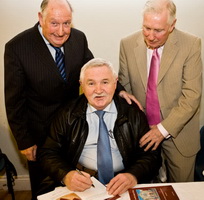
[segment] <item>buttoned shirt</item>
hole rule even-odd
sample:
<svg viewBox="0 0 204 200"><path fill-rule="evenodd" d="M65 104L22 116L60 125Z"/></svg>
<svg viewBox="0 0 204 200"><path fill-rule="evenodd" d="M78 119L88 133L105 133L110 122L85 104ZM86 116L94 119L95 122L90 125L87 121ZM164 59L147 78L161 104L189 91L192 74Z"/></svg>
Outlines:
<svg viewBox="0 0 204 200"><path fill-rule="evenodd" d="M97 110L89 104L88 105L86 115L86 119L88 123L89 129L88 137L86 141L85 145L79 160L79 163L85 167L97 171L97 143L99 132L99 119L95 112ZM104 115L104 120L106 124L107 128L109 132L109 136L111 148L113 163L113 167L115 173L124 169L124 166L122 162L122 158L117 146L116 142L114 138L113 132L115 121L117 117L117 110L114 101L113 101L103 110L106 111Z"/></svg>

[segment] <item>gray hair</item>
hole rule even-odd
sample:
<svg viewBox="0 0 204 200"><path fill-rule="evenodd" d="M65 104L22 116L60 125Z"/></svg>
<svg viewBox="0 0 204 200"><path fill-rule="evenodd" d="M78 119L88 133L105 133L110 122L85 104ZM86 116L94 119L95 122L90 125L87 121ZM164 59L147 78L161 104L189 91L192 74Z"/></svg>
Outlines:
<svg viewBox="0 0 204 200"><path fill-rule="evenodd" d="M47 7L50 0L43 0L40 7L41 8L41 12L42 14ZM73 12L73 10L71 4L66 0L66 1L70 8L71 12Z"/></svg>
<svg viewBox="0 0 204 200"><path fill-rule="evenodd" d="M97 67L107 66L111 71L114 77L115 78L119 77L118 76L111 62L104 60L106 59L98 58L94 58L92 59L85 64L81 69L80 76L80 80L81 82L84 78L84 74L86 70L90 68Z"/></svg>
<svg viewBox="0 0 204 200"><path fill-rule="evenodd" d="M176 6L172 0L148 0L145 5L143 11L143 15L147 13L160 13L165 9L167 9L169 12L169 16L168 23L171 24L173 23L176 18Z"/></svg>

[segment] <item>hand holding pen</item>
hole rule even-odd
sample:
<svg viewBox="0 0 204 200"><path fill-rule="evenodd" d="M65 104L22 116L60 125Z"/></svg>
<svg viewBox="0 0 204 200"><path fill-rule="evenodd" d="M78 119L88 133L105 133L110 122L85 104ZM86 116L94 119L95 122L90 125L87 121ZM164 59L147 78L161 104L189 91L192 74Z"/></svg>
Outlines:
<svg viewBox="0 0 204 200"><path fill-rule="evenodd" d="M90 188L91 187L95 187L91 184L94 182L92 182L90 174L89 174L85 172L79 171L78 169L76 170L72 170L68 172L65 176L62 181L67 188L72 191L76 191L80 192L85 191L85 190Z"/></svg>
<svg viewBox="0 0 204 200"><path fill-rule="evenodd" d="M76 169L76 170L80 175L85 176L80 170ZM95 189L95 187L92 183L92 187L94 187Z"/></svg>

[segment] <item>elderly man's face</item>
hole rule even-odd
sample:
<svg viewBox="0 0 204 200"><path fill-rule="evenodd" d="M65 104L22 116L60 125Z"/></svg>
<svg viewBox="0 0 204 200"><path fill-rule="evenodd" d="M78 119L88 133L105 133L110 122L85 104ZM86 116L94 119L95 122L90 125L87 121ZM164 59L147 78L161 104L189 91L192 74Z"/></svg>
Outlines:
<svg viewBox="0 0 204 200"><path fill-rule="evenodd" d="M117 82L117 78L114 78L114 77L110 69L106 66L97 66L99 67L94 67L86 69L84 73L84 77L81 83L82 88L85 95L88 100L89 104L91 105L98 110L103 110L112 100L116 87Z"/></svg>
<svg viewBox="0 0 204 200"><path fill-rule="evenodd" d="M143 23L143 31L144 39L148 48L153 48L151 49L157 48L164 45L167 40L169 35L173 30L174 29L176 20L171 24L168 23L168 12L166 11L161 12L163 13L148 13L144 14Z"/></svg>
<svg viewBox="0 0 204 200"><path fill-rule="evenodd" d="M53 46L60 47L64 44L69 37L70 36L71 28L72 16L72 12L69 6L66 2L57 3L57 1L51 1L48 5L43 14L41 13L38 14L39 18L40 26L41 24L43 34L44 36Z"/></svg>

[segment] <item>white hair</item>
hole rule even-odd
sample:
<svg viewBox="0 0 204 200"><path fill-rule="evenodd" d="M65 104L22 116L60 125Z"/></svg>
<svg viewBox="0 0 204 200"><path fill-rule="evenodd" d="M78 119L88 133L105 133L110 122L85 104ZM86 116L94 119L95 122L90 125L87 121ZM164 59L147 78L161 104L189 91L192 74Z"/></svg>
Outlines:
<svg viewBox="0 0 204 200"><path fill-rule="evenodd" d="M81 82L84 78L84 74L86 70L87 69L95 67L106 66L109 68L112 73L114 77L115 78L119 77L118 76L116 72L113 67L112 63L101 58L94 58L92 59L85 64L81 69L80 76L80 80Z"/></svg>

